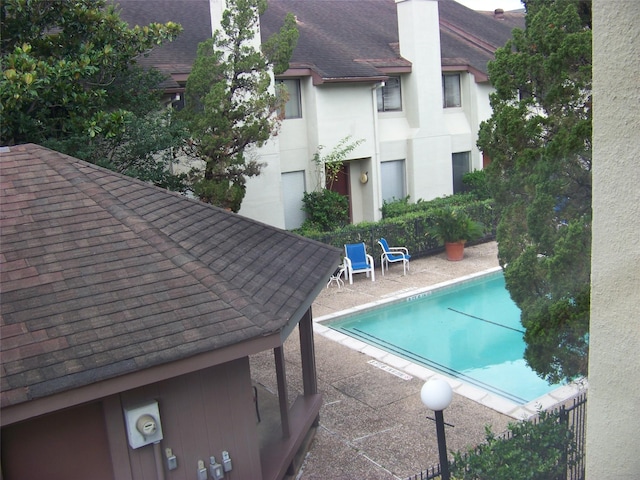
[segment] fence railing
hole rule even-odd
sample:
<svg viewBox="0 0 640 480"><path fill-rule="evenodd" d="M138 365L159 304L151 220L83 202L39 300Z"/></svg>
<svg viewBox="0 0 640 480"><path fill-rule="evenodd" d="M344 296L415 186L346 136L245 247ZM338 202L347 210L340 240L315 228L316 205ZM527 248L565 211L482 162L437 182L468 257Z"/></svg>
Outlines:
<svg viewBox="0 0 640 480"><path fill-rule="evenodd" d="M585 477L585 458L584 460L586 433L586 410L587 394L583 393L573 399L571 406L564 405L552 410L559 415L559 421L565 422L572 434L573 438L573 448L566 452L563 460L567 464L566 475L566 480L583 480ZM438 464L430 467L426 470L407 478L407 480L435 480L440 478L441 472L441 466ZM509 431L499 437L508 442L511 436Z"/></svg>
<svg viewBox="0 0 640 480"><path fill-rule="evenodd" d="M408 478L407 480L430 480L439 479L441 475L441 468L439 464L436 464L425 471L421 471L420 473Z"/></svg>
<svg viewBox="0 0 640 480"><path fill-rule="evenodd" d="M567 460L567 480L582 480L585 476L585 455L586 427L586 410L587 394L584 393L573 399L573 404L568 407L561 407L560 411L561 417L571 429L575 449L572 455Z"/></svg>

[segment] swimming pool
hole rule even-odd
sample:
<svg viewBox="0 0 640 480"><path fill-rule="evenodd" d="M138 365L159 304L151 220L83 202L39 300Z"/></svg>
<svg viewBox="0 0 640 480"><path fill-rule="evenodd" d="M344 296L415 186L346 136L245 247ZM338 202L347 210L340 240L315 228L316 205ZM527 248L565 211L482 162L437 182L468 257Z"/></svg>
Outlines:
<svg viewBox="0 0 640 480"><path fill-rule="evenodd" d="M526 364L523 357L525 347L519 309L511 299L505 287L503 274L499 271L457 284L408 296L402 300L324 323L327 327L415 363L460 380L520 405L530 402L556 389L560 385L549 385L535 374Z"/></svg>

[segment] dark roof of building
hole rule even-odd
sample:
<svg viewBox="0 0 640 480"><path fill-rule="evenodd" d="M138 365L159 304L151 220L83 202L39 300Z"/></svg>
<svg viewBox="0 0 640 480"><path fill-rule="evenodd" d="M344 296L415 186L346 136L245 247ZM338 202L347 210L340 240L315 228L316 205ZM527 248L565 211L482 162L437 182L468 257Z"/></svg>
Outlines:
<svg viewBox="0 0 640 480"><path fill-rule="evenodd" d="M340 250L156 187L33 144L2 148L0 163L2 176L0 257L2 261L1 343L2 379L1 406L12 405L229 346L255 338L278 333L300 319L339 262Z"/></svg>
<svg viewBox="0 0 640 480"><path fill-rule="evenodd" d="M511 37L512 25L498 19L470 9L452 0L438 0L441 40L441 54L443 66L467 66L486 77L488 62L494 58L494 53L497 48L504 46ZM522 13L521 20L524 28L524 17Z"/></svg>
<svg viewBox="0 0 640 480"><path fill-rule="evenodd" d="M400 56L396 5L394 0L269 0L269 7L261 19L261 31L263 40L279 29L286 13L291 12L296 16L300 35L298 46L292 56L291 67L309 67L326 81L334 79L375 78L399 68L410 66L410 62ZM492 59L495 49L504 45L511 36L512 27L504 22L472 10L452 0L440 0L438 4L441 36L441 57L444 66L470 67L486 75L488 61Z"/></svg>
<svg viewBox="0 0 640 480"><path fill-rule="evenodd" d="M493 18L507 25L511 28L516 28L525 29L525 15L526 11L523 7L522 9L520 9L505 11L502 9L496 9L492 11L480 11L478 12L484 15Z"/></svg>
<svg viewBox="0 0 640 480"><path fill-rule="evenodd" d="M287 13L296 15L300 37L290 63L290 67L310 69L322 81L374 81L395 70L399 72L411 67L411 63L400 56L395 0L268 0L268 8L261 18L261 33L263 40L279 30ZM524 27L524 13L508 13L509 21L474 11L452 0L439 0L442 62L444 66L468 67L483 74L487 73L487 62L493 58L493 52L510 38L514 24ZM177 40L153 50L148 58L141 60L146 64L154 64L166 73L187 72L195 57L198 43L211 37L209 6L207 0L119 0L123 18L131 24L143 25L152 22L174 21L183 25L184 31Z"/></svg>
<svg viewBox="0 0 640 480"><path fill-rule="evenodd" d="M196 58L198 44L212 37L211 18L209 0L113 0L117 5L122 19L126 21L132 27L136 25L143 26L153 23L166 23L171 21L180 24L183 28L182 32L173 42L166 42L160 47L155 48L145 56L138 58L139 64L145 67L153 66L168 75L173 75L174 80L166 83L163 87L170 88L178 87L175 78L185 81Z"/></svg>
<svg viewBox="0 0 640 480"><path fill-rule="evenodd" d="M280 28L286 14L290 12L296 16L299 33L298 45L294 52L290 63L291 67L309 67L324 80L358 78L378 78L385 75L376 67L395 66L411 66L410 62L400 56L398 50L398 31L396 6L393 0L269 0L269 6L261 18L261 32L263 41Z"/></svg>

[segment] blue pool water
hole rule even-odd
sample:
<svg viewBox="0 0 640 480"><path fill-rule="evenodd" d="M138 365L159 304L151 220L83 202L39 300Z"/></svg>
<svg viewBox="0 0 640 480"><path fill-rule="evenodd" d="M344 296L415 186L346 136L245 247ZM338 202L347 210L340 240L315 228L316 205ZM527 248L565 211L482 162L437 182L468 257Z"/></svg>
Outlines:
<svg viewBox="0 0 640 480"><path fill-rule="evenodd" d="M508 294L502 273L498 272L459 284L407 298L403 301L349 316L326 324L331 328L414 362L457 378L520 404L525 404L560 386L550 385L535 374L527 365L523 358L525 346L520 318L520 311Z"/></svg>

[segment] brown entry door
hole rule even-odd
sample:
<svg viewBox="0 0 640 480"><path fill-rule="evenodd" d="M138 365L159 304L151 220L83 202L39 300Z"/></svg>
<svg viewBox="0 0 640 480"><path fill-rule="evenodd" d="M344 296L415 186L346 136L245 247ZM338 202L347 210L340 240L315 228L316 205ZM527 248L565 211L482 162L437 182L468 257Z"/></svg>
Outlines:
<svg viewBox="0 0 640 480"><path fill-rule="evenodd" d="M352 207L350 197L350 164L344 161L335 181L331 183L332 184L327 183L326 187L348 198L348 205L349 221L352 222Z"/></svg>

